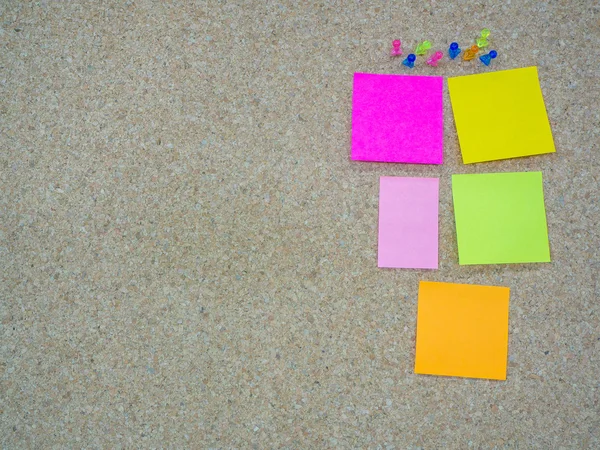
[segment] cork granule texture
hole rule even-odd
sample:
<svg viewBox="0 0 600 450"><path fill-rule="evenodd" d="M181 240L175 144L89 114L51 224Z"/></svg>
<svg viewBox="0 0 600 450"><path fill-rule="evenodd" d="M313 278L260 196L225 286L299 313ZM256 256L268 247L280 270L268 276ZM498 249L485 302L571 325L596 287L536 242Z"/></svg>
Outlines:
<svg viewBox="0 0 600 450"><path fill-rule="evenodd" d="M599 114L600 8L595 0L570 0L348 2L98 1L0 1L0 447L5 448L173 448L600 449L600 289ZM405 53L427 38L442 51L455 39L466 49L485 26L491 30L490 43L500 54L487 69L479 61L443 60L436 69L420 63L409 73L447 77L536 65L557 150L554 154L463 166L447 89L444 81L444 164L440 166L351 162L350 157L352 79L354 72L408 73L399 60L388 57L392 39L401 38ZM507 381L495 381L414 375L418 281L422 280L507 286L511 289ZM451 190L451 174L542 170L552 263L459 267ZM438 271L377 269L378 192L380 176L440 177L440 263Z"/></svg>

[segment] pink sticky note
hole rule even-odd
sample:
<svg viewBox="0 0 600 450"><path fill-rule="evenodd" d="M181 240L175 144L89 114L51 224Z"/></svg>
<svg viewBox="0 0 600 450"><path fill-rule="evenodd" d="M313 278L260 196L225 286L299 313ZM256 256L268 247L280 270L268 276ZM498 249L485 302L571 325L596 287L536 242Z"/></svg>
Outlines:
<svg viewBox="0 0 600 450"><path fill-rule="evenodd" d="M427 164L443 164L443 102L442 98L443 78L434 76L383 75L376 74L354 73L352 127L352 159L362 161L393 162Z"/></svg>
<svg viewBox="0 0 600 450"><path fill-rule="evenodd" d="M380 177L379 215L378 262L378 267L395 268L438 269L438 216L439 178Z"/></svg>

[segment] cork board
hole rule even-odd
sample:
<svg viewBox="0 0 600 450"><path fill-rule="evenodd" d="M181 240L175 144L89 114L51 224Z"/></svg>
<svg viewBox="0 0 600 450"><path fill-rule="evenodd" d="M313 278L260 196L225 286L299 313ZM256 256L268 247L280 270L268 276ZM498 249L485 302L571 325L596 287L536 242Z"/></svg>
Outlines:
<svg viewBox="0 0 600 450"><path fill-rule="evenodd" d="M501 4L431 2L338 4L249 2L242 6L212 2L88 1L66 2L6 0L0 4L0 136L2 219L0 223L0 446L8 448L93 447L268 448L599 448L599 249L598 66L600 42L597 6L591 1L548 3L524 0ZM392 39L401 38L405 52L426 38L443 51L454 39L468 47L483 27L491 29L490 43L500 53L488 69L480 63L442 60L436 69L418 62L411 74L449 77L536 65L557 151L552 154L463 166L444 80L444 164L435 166L353 162L350 157L352 83L354 72L396 74L409 71L388 56ZM413 374L418 284L420 280L505 286L511 289L507 381L486 381ZM552 260L551 264L459 266L451 194L452 173L542 171ZM377 269L378 182L381 176L440 178L439 271Z"/></svg>

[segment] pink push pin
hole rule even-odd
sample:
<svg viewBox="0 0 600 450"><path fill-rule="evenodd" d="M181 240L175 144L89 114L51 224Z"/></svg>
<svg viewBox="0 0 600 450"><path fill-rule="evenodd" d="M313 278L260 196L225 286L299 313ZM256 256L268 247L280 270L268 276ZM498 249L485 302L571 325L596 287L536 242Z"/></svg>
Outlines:
<svg viewBox="0 0 600 450"><path fill-rule="evenodd" d="M436 67L437 67L439 60L443 57L443 53L440 51L436 51L431 57L427 59L426 63L431 66Z"/></svg>
<svg viewBox="0 0 600 450"><path fill-rule="evenodd" d="M401 42L400 40L394 40L392 43L393 47L390 52L390 56L398 56L402 55Z"/></svg>

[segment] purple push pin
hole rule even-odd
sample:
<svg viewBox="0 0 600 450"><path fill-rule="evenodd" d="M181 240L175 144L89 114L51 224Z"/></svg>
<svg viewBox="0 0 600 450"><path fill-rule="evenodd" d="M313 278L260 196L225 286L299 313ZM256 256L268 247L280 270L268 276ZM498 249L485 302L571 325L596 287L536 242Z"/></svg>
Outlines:
<svg viewBox="0 0 600 450"><path fill-rule="evenodd" d="M392 48L390 52L390 56L398 56L402 55L401 42L400 40L394 40L392 43L393 48Z"/></svg>
<svg viewBox="0 0 600 450"><path fill-rule="evenodd" d="M426 63L431 66L436 67L437 67L439 60L443 57L443 53L440 51L436 51L431 57L427 59Z"/></svg>

